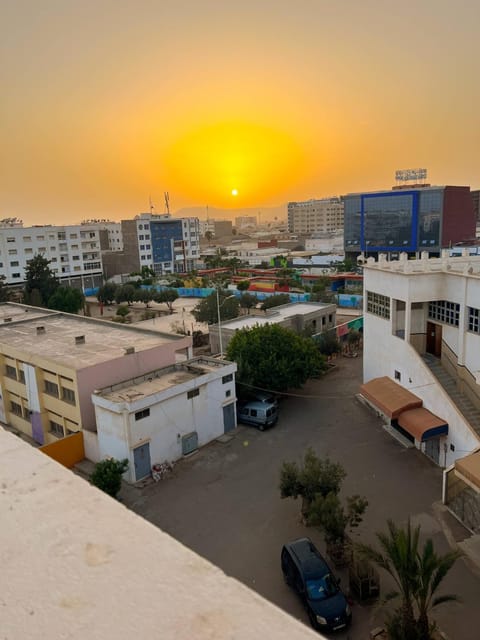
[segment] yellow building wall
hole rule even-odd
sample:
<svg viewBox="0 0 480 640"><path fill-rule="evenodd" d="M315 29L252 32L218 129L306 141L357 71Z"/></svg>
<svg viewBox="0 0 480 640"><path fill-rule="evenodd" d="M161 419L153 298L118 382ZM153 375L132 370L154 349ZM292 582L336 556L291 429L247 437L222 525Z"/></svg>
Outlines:
<svg viewBox="0 0 480 640"><path fill-rule="evenodd" d="M72 468L77 463L85 458L83 434L79 432L57 440L56 441L46 445L41 446L39 449L44 453L64 466L68 468Z"/></svg>

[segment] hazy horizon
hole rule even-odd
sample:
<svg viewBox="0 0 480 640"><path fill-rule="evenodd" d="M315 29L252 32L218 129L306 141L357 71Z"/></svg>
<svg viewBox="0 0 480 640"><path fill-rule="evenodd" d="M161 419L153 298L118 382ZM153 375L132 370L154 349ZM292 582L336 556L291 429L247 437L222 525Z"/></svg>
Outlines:
<svg viewBox="0 0 480 640"><path fill-rule="evenodd" d="M346 0L338 4L325 1L246 0L240 5L218 0L141 1L87 0L81 2L6 0L0 6L2 37L0 41L2 96L0 103L0 218L19 216L26 225L73 223L86 218L129 218L148 209L150 197L159 212L163 211L163 192L169 191L172 212L194 207L230 210L279 207L292 200L303 200L392 187L395 169L427 167L430 183L480 186L480 127L478 122L480 51L480 3L443 0L405 1L402 5L376 0Z"/></svg>

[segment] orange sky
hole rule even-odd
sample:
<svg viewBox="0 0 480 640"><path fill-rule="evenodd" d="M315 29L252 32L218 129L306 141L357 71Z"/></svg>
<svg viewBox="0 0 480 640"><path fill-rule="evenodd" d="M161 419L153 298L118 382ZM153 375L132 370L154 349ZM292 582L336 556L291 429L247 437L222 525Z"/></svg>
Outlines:
<svg viewBox="0 0 480 640"><path fill-rule="evenodd" d="M0 4L0 76L2 95L0 102L0 217L19 216L27 224L75 222L90 217L128 218L148 208L149 195L161 211L164 191L169 191L173 210L189 206L258 207L361 190L391 187L396 168L428 167L431 182L480 186L480 72L480 3L464 0L389 1L245 0L238 4L225 0L41 0L6 0Z"/></svg>

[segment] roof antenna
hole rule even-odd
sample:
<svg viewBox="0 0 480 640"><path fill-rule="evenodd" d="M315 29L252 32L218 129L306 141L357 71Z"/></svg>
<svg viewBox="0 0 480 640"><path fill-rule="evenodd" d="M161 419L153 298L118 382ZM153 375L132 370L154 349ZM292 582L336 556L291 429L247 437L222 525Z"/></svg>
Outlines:
<svg viewBox="0 0 480 640"><path fill-rule="evenodd" d="M170 215L169 195L169 193L168 192L164 192L165 205L166 211L167 214Z"/></svg>
<svg viewBox="0 0 480 640"><path fill-rule="evenodd" d="M149 196L149 206L150 214L153 214L155 207L152 201L151 196Z"/></svg>

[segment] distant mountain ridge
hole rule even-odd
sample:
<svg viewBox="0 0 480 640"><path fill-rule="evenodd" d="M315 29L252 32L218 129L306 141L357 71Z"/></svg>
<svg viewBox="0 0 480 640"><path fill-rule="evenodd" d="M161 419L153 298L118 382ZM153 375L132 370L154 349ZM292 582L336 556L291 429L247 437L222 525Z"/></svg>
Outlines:
<svg viewBox="0 0 480 640"><path fill-rule="evenodd" d="M275 220L286 220L287 216L287 203L282 205L266 207L258 207L231 209L225 209L212 207L208 206L208 218L217 220L224 219L230 220L234 222L235 218L241 216L255 216L257 219L257 224ZM207 207L196 206L194 207L185 207L178 210L174 213L174 217L197 217L202 220L207 220Z"/></svg>

